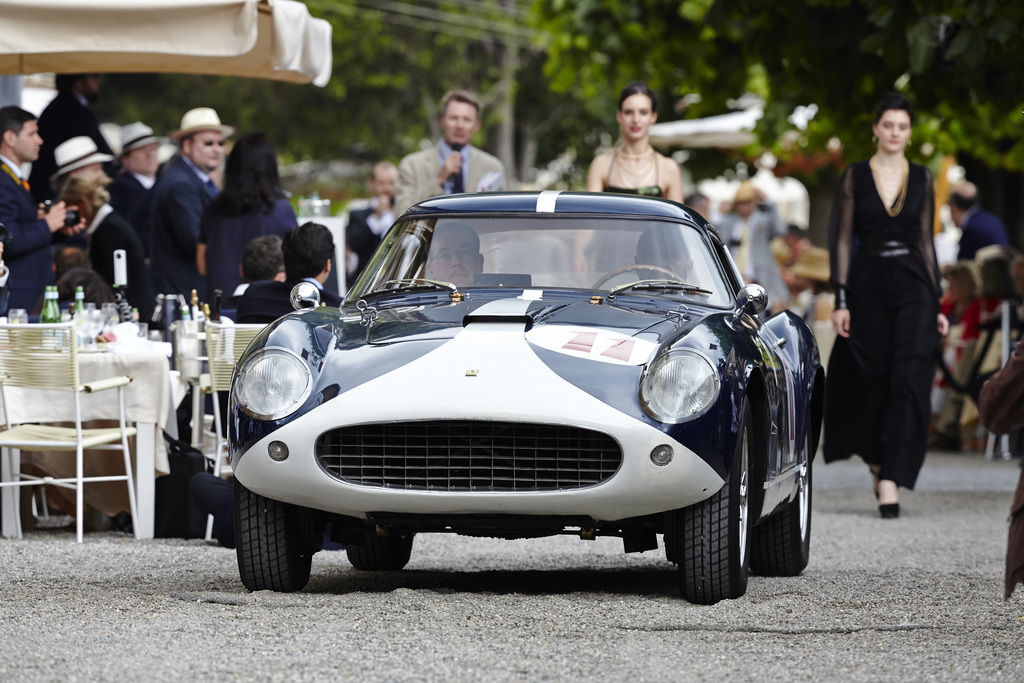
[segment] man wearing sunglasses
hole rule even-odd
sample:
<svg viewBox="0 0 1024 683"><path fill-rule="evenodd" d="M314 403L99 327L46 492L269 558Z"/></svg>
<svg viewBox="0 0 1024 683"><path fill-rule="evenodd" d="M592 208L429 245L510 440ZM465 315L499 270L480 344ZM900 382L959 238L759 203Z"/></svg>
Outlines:
<svg viewBox="0 0 1024 683"><path fill-rule="evenodd" d="M207 300L206 278L199 274L195 261L200 219L204 207L220 192L210 175L220 168L224 157L224 139L234 134L234 127L222 125L215 110L203 107L190 110L183 116L180 129L170 132L170 138L179 145L180 152L166 164L155 186L151 222L151 274L156 293L189 295L192 288L197 291L201 300Z"/></svg>

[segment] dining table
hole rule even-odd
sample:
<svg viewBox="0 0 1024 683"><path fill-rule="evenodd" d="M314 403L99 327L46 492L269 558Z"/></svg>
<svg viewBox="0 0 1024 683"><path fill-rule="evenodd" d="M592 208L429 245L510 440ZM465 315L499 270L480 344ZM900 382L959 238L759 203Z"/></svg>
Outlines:
<svg viewBox="0 0 1024 683"><path fill-rule="evenodd" d="M80 383L116 376L129 376L133 379L124 389L126 420L137 428L134 446L135 463L134 474L138 513L133 522L137 538L148 539L154 537L155 478L170 471L164 432L177 437L176 409L189 385L169 365L170 343L139 339L99 346L94 349L78 349ZM12 423L74 421L74 400L71 392L21 388L7 388L7 414ZM118 420L118 403L112 391L93 394L81 394L82 421ZM3 536L17 536L12 514L8 514L17 499L16 491L10 487L2 489Z"/></svg>

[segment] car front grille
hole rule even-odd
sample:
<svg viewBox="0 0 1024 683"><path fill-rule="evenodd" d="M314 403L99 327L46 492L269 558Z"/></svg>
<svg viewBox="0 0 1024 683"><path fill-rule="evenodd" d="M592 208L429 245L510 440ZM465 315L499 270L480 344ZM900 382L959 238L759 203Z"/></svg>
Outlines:
<svg viewBox="0 0 1024 683"><path fill-rule="evenodd" d="M610 478L619 467L622 456L618 443L605 433L569 426L481 421L423 421L417 422L358 425L335 429L324 434L317 440L316 455L321 466L334 477L353 484L412 490L473 491L544 491L574 489L595 485Z"/></svg>

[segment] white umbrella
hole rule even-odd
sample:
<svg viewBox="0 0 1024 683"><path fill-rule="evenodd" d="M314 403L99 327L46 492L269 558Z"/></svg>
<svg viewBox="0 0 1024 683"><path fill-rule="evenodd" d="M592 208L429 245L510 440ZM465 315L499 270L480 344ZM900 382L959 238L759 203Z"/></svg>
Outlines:
<svg viewBox="0 0 1024 683"><path fill-rule="evenodd" d="M324 85L329 81L332 67L331 26L327 21L311 17L305 4L291 0L0 0L0 74L168 72L239 76Z"/></svg>
<svg viewBox="0 0 1024 683"><path fill-rule="evenodd" d="M757 140L753 131L763 112L758 107L726 114L696 119L674 121L654 124L650 128L650 140L653 145L659 147L718 147L729 148L745 146Z"/></svg>

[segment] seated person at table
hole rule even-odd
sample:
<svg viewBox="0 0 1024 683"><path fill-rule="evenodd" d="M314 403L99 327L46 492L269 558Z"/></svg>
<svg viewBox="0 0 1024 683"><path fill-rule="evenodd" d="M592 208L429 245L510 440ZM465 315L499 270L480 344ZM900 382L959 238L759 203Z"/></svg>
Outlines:
<svg viewBox="0 0 1024 683"><path fill-rule="evenodd" d="M659 224L647 229L638 240L635 261L636 265L650 265L656 268L638 270L641 277L648 279L678 279L684 282L691 282L693 262L687 251L679 228L673 225Z"/></svg>
<svg viewBox="0 0 1024 683"><path fill-rule="evenodd" d="M286 280L282 248L282 239L276 235L265 235L251 239L244 248L239 270L243 280L242 284L238 285L232 294L224 298L221 309L236 309L243 294L253 282L276 280L282 282Z"/></svg>
<svg viewBox="0 0 1024 683"><path fill-rule="evenodd" d="M74 301L77 286L82 286L86 303L94 303L98 308L104 303L115 303L116 299L113 290L100 274L91 268L77 267L67 271L57 279L56 284L58 291L58 299L63 308Z"/></svg>
<svg viewBox="0 0 1024 683"><path fill-rule="evenodd" d="M425 274L426 279L452 283L457 286L471 286L474 282L474 277L483 271L483 256L480 252L480 238L473 229L462 223L448 223L441 225L434 230L426 265Z"/></svg>
<svg viewBox="0 0 1024 683"><path fill-rule="evenodd" d="M239 300L236 317L238 323L269 323L293 311L290 301L290 294L293 287L300 282L305 281L312 283L319 289L322 304L333 307L341 306L341 298L335 293L323 288L323 284L330 274L335 251L335 247L330 230L324 226L316 223L308 222L287 232L282 242L282 248L285 272L285 282L272 280L252 283Z"/></svg>

